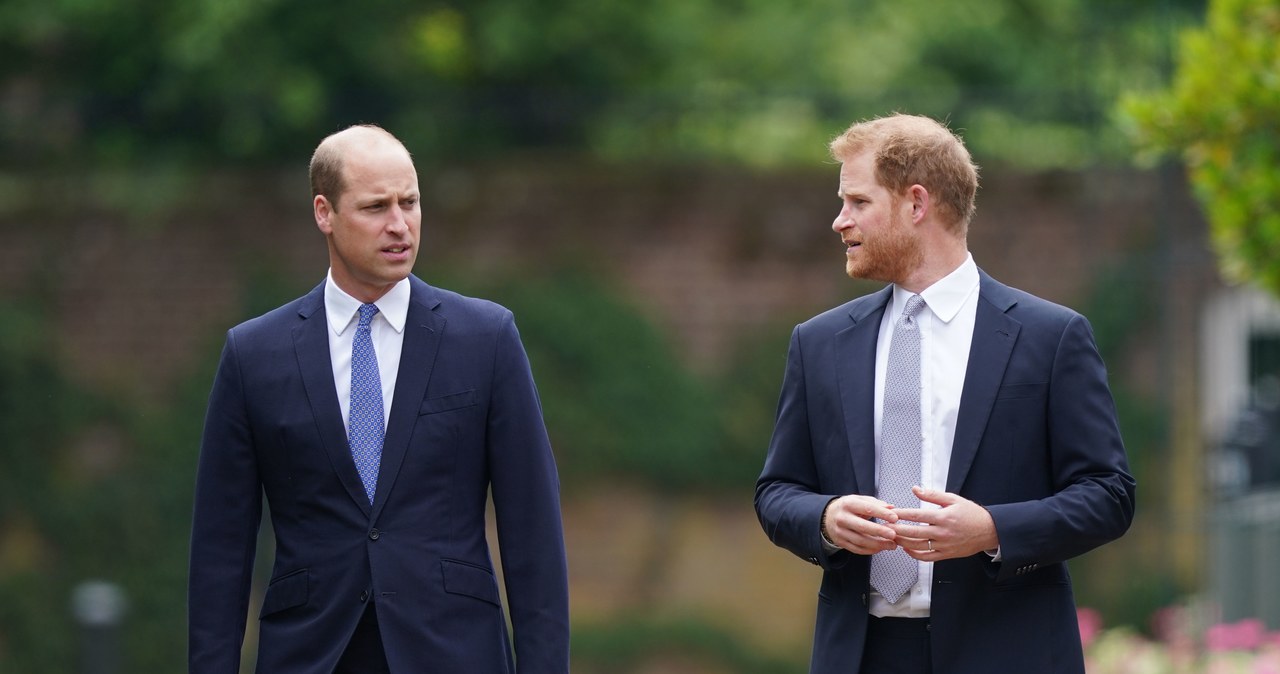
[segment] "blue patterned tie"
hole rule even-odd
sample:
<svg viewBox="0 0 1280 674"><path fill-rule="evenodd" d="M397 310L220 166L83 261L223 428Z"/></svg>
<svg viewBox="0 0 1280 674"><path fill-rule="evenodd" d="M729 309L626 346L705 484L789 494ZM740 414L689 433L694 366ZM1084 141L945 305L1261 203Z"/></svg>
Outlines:
<svg viewBox="0 0 1280 674"><path fill-rule="evenodd" d="M383 442L385 433L382 388L377 360L371 337L371 321L379 310L375 304L362 304L359 309L359 322L354 336L351 367L351 392L349 418L349 442L353 458L370 502L374 500Z"/></svg>
<svg viewBox="0 0 1280 674"><path fill-rule="evenodd" d="M913 295L908 300L901 316L894 327L887 363L882 414L881 450L878 459L877 497L898 507L917 508L920 503L910 489L921 482L922 429L921 408L921 338L916 315L926 306L920 295ZM916 583L918 576L918 562L899 548L874 554L871 559L871 585L890 603L895 603Z"/></svg>

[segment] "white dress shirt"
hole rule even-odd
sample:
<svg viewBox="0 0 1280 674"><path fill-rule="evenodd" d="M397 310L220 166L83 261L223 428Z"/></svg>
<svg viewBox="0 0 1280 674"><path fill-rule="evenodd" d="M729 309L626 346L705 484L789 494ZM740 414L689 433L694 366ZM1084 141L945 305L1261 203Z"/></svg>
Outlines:
<svg viewBox="0 0 1280 674"><path fill-rule="evenodd" d="M979 273L970 254L958 268L920 293L926 304L918 318L921 341L921 380L922 460L920 484L925 488L945 491L960 402L973 335L979 291ZM895 285L892 298L882 318L876 350L875 375L874 434L878 467L883 413L883 398L888 356L894 326L912 293ZM890 604L873 590L870 596L870 613L876 617L929 617L931 601L932 562L919 562L918 582L895 604ZM938 507L925 502L924 507Z"/></svg>
<svg viewBox="0 0 1280 674"><path fill-rule="evenodd" d="M377 359L383 397L384 427L389 418L403 344L404 331L410 297L410 284L406 277L374 303L380 309L371 321L371 339ZM358 323L358 310L362 303L345 292L335 283L330 269L324 292L325 310L330 329L329 342L332 369L344 426L349 434L352 353L355 327Z"/></svg>

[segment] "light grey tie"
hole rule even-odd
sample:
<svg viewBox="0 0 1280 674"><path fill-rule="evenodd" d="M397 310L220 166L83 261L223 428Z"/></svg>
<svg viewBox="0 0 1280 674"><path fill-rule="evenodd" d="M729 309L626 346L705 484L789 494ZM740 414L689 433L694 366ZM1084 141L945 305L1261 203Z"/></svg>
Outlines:
<svg viewBox="0 0 1280 674"><path fill-rule="evenodd" d="M894 326L887 364L882 412L881 446L878 463L877 497L898 507L919 508L920 502L910 490L921 481L922 430L921 415L921 341L917 315L926 306L920 295L913 295L908 300L901 316ZM899 548L874 554L871 559L871 584L889 603L896 603L916 582L918 575L918 563Z"/></svg>

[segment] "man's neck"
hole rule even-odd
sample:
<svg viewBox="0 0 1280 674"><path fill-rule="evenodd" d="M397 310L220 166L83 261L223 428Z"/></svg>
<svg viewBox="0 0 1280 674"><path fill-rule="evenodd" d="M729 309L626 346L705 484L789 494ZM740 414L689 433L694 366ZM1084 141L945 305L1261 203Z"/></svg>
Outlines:
<svg viewBox="0 0 1280 674"><path fill-rule="evenodd" d="M968 259L968 250L964 241L958 241L956 245L926 248L923 261L907 278L900 281L897 285L910 292L918 294L958 269Z"/></svg>

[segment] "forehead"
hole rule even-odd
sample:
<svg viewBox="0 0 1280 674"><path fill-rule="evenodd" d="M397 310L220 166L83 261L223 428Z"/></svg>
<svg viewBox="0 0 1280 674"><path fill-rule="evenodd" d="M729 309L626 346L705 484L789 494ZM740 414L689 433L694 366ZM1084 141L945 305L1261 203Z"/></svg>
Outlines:
<svg viewBox="0 0 1280 674"><path fill-rule="evenodd" d="M343 177L346 190L354 192L372 192L405 191L417 188L417 174L411 159L406 150L394 143L376 141L369 143L354 143L345 149L343 163Z"/></svg>
<svg viewBox="0 0 1280 674"><path fill-rule="evenodd" d="M874 153L866 151L845 160L841 165L839 180L839 190L842 195L855 193L867 195L877 191L884 192L885 188L878 182L875 174Z"/></svg>

